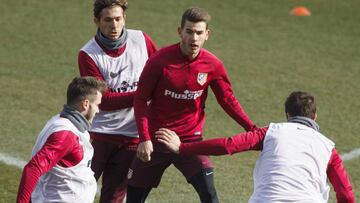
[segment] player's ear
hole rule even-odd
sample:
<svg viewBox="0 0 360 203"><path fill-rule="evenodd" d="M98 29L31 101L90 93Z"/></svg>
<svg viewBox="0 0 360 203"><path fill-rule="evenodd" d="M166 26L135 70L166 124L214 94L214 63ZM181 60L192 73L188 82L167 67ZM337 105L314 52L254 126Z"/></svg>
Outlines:
<svg viewBox="0 0 360 203"><path fill-rule="evenodd" d="M177 30L179 36L181 37L182 28L180 27L178 27Z"/></svg>
<svg viewBox="0 0 360 203"><path fill-rule="evenodd" d="M315 122L317 118L317 113L315 112L312 116L312 118Z"/></svg>
<svg viewBox="0 0 360 203"><path fill-rule="evenodd" d="M84 99L86 100L81 101L81 106L80 104L81 112L83 111L87 111L89 109L90 103L89 99Z"/></svg>
<svg viewBox="0 0 360 203"><path fill-rule="evenodd" d="M205 40L208 40L210 36L211 33L210 29L207 29L206 32L206 36Z"/></svg>
<svg viewBox="0 0 360 203"><path fill-rule="evenodd" d="M93 19L93 21L98 27L99 23L99 18L98 20L95 16Z"/></svg>

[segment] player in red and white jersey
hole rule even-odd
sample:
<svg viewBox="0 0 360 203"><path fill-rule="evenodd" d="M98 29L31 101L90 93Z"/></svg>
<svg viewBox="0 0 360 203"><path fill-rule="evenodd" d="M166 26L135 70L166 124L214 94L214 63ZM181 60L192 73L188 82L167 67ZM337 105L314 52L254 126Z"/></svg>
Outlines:
<svg viewBox="0 0 360 203"><path fill-rule="evenodd" d="M243 110L240 104L234 96L230 82L222 62L210 52L202 48L209 35L208 22L210 17L206 10L194 7L185 11L178 32L182 42L161 49L148 60L140 77L138 89L134 100L135 116L139 132L140 142L137 153L138 159L134 160L129 173L128 202L143 202L151 189L159 184L163 172L170 164L174 164L194 187L198 193L202 202L219 202L213 182L213 167L209 158L205 156L179 157L171 157L167 150L154 140L155 131L161 128L168 128L176 132L183 142L192 142L201 140L203 128L205 121L205 104L209 86L214 93L218 102L225 111L236 121L248 131L255 127Z"/></svg>
<svg viewBox="0 0 360 203"><path fill-rule="evenodd" d="M256 164L253 175L254 183L254 191L249 201L253 203L266 201L267 202L308 202L327 203L330 189L327 183L327 179L329 179L335 191L338 203L355 203L352 187L341 159L334 146L334 143L319 132L319 127L315 121L317 115L315 98L311 95L305 92L296 91L290 94L285 103L285 111L287 115L287 122L279 123L271 123L270 126L239 134L229 138L216 138L200 142L186 143L182 143L174 131L166 129L161 129L156 132L158 141L167 145L172 152L186 156L198 154L205 155L217 155L232 154L249 150L262 150L261 154Z"/></svg>
<svg viewBox="0 0 360 203"><path fill-rule="evenodd" d="M139 77L147 60L157 49L156 45L148 35L142 31L129 29L125 29L126 11L128 4L127 0L96 0L94 4L94 20L98 28L96 35L80 49L78 60L79 64L80 75L85 76L85 75L94 76L101 80L107 81L108 89L103 98L100 108L100 112L94 119L90 132L94 149L94 156L92 166L97 181L102 174L102 185L100 202L122 202L126 193L126 176L130 165L136 153L137 144L139 143L138 134L134 117L133 104L134 93L137 88Z"/></svg>
<svg viewBox="0 0 360 203"><path fill-rule="evenodd" d="M76 78L69 84L67 92L67 103L61 113L49 120L39 135L33 150L31 159L24 168L17 196L17 203L42 202L71 202L76 203L80 202L87 203L93 203L95 196L97 187L93 172L90 167L91 161L93 154L93 148L90 142L90 136L87 130L90 128L90 124L94 116L99 110L98 105L100 104L102 95L105 91L107 85L102 81L100 81L93 77L84 77L82 78Z"/></svg>

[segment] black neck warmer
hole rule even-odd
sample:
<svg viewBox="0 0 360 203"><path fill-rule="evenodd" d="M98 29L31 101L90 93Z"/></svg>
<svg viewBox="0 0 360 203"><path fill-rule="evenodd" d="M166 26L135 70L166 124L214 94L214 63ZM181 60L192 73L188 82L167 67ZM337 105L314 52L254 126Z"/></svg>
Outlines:
<svg viewBox="0 0 360 203"><path fill-rule="evenodd" d="M312 119L306 117L300 116L293 116L295 117L290 117L288 118L288 122L299 123L307 126L314 129L314 130L319 131L320 129L319 125Z"/></svg>
<svg viewBox="0 0 360 203"><path fill-rule="evenodd" d="M118 39L114 40L111 40L107 38L101 33L99 29L97 30L96 37L103 46L109 50L113 50L121 48L125 43L127 38L127 31L125 27L124 27L121 35Z"/></svg>

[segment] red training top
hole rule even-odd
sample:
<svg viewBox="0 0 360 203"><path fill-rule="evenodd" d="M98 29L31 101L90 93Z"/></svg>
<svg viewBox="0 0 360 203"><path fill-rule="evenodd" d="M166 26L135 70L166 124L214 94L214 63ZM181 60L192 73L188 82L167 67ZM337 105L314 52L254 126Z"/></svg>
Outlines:
<svg viewBox="0 0 360 203"><path fill-rule="evenodd" d="M218 102L225 111L247 131L253 129L254 125L245 113L240 104L234 96L232 88L224 67L221 61L215 56L205 49L201 49L199 55L195 59L191 61L181 52L179 43L161 49L157 52L148 60L140 77L139 81L138 88L135 94L134 103L135 117L140 137L140 141L154 139L154 132L160 128L167 128L176 132L182 141L192 141L202 139L202 132L205 120L205 103L207 96L209 85L214 93Z"/></svg>

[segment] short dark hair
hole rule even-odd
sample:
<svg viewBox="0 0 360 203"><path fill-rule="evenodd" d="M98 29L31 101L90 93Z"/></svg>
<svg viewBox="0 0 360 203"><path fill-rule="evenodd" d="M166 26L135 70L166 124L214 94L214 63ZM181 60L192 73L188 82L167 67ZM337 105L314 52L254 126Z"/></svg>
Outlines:
<svg viewBox="0 0 360 203"><path fill-rule="evenodd" d="M128 8L128 1L126 0L95 0L94 2L93 9L93 13L95 18L100 19L101 16L100 15L103 9L108 8L115 6L119 6L123 9L124 13Z"/></svg>
<svg viewBox="0 0 360 203"><path fill-rule="evenodd" d="M211 18L210 14L204 9L203 8L195 7L190 7L183 13L181 21L181 28L183 28L185 24L186 21L195 22L205 22L206 24L206 29L208 26L209 21L210 23Z"/></svg>
<svg viewBox="0 0 360 203"><path fill-rule="evenodd" d="M300 91L293 91L287 98L285 104L285 112L287 113L291 116L302 116L310 118L313 118L315 113L316 113L316 101L314 96L306 92Z"/></svg>
<svg viewBox="0 0 360 203"><path fill-rule="evenodd" d="M84 76L86 77L75 77L72 81L68 86L67 91L67 104L71 106L73 106L77 104L77 103L86 99L92 100L97 93L98 90L101 94L104 94L106 90L107 87L104 81L98 79L94 77L88 76Z"/></svg>

